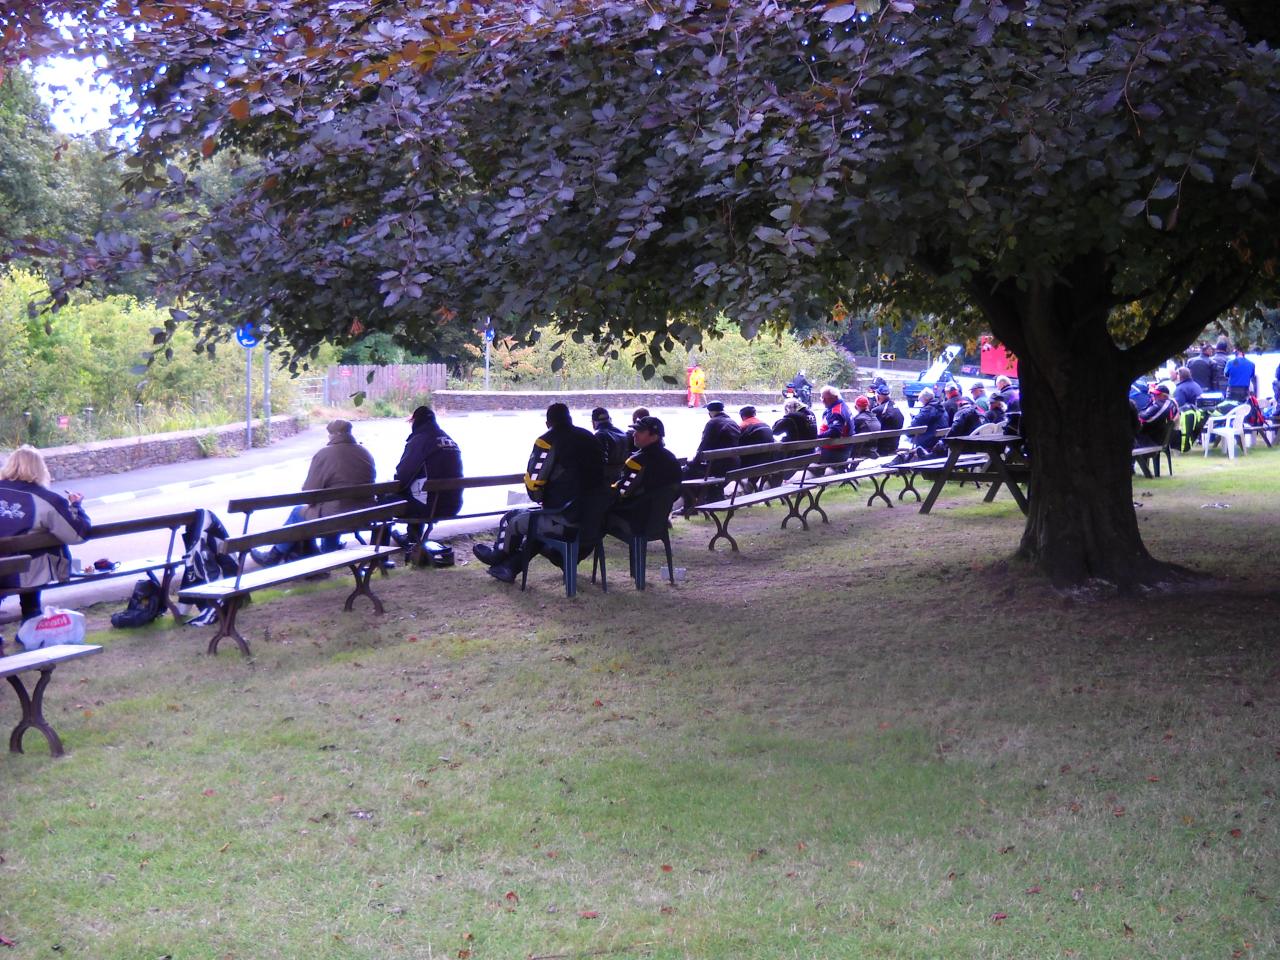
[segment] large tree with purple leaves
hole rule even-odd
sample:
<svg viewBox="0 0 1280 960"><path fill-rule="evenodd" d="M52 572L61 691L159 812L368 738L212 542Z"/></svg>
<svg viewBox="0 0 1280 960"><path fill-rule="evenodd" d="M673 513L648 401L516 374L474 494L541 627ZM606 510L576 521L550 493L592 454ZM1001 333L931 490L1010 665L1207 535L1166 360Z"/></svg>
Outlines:
<svg viewBox="0 0 1280 960"><path fill-rule="evenodd" d="M74 41L104 50L135 103L134 183L141 203L174 210L170 228L148 245L103 234L64 265L67 286L111 265L144 263L212 340L232 323L269 312L278 337L300 350L372 327L423 344L450 328L492 315L517 334L551 318L573 336L634 343L651 356L699 337L722 311L750 329L821 324L835 304L886 304L940 316L956 336L987 328L1018 354L1032 467L1029 515L1019 551L1061 586L1097 581L1137 588L1179 576L1144 549L1131 500L1127 383L1187 344L1223 311L1275 292L1280 161L1273 134L1280 111L1280 63L1260 38L1274 32L1274 16L1243 0L1231 11L1196 0L934 0L647 2L308 2L64 4L79 16ZM237 192L196 217L189 205L201 161L229 150L244 154Z"/></svg>

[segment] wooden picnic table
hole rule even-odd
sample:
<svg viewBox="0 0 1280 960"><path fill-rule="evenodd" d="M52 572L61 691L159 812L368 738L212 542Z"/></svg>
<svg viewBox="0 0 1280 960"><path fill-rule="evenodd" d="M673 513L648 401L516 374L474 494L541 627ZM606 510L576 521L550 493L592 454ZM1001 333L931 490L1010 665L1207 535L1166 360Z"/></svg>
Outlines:
<svg viewBox="0 0 1280 960"><path fill-rule="evenodd" d="M946 483L950 480L989 482L991 486L983 500L991 503L1002 484L1008 488L1023 513L1028 513L1028 501L1011 474L1007 458L1008 452L1022 443L1021 436L1007 435L985 435L947 438L948 453L946 461L938 470L932 487L922 503L920 512L928 515ZM956 473L957 463L963 455L986 454L989 459L985 470Z"/></svg>

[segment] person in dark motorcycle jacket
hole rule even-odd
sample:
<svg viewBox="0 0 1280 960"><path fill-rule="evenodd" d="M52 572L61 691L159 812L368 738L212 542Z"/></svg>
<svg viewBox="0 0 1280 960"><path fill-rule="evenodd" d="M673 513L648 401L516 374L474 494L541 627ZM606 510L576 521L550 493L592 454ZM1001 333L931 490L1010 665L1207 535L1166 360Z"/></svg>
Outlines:
<svg viewBox="0 0 1280 960"><path fill-rule="evenodd" d="M579 529L580 560L590 556L599 542L605 513L612 499L611 490L605 482L603 456L595 435L573 424L568 406L562 403L553 403L547 408L546 419L547 431L536 440L530 455L524 483L530 498L543 509L516 508L503 516L494 545L477 543L471 548L477 559L489 566L489 574L504 582L513 582L522 569L521 558L525 538L543 532L559 537L571 526ZM557 554L547 553L554 561L559 559ZM537 529L533 526L536 513Z"/></svg>
<svg viewBox="0 0 1280 960"><path fill-rule="evenodd" d="M794 396L801 400L804 404L808 405L811 401L813 384L807 378L805 370L801 369L798 372L787 385L794 392Z"/></svg>
<svg viewBox="0 0 1280 960"><path fill-rule="evenodd" d="M611 486L615 499L606 517L606 529L626 540L634 532L642 532L648 520L653 496L663 489L681 483L681 470L677 458L664 444L665 429L660 418L646 415L633 425L638 449L626 460L622 477Z"/></svg>
<svg viewBox="0 0 1280 960"><path fill-rule="evenodd" d="M925 427L924 432L913 438L915 456L932 456L939 444L938 431L947 428L950 424L947 414L941 403L935 396L932 390L926 388L919 393L919 407L911 423L911 427Z"/></svg>
<svg viewBox="0 0 1280 960"><path fill-rule="evenodd" d="M857 434L873 432L878 432L881 428L881 424L878 418L870 409L871 404L868 398L860 395L854 399L853 433Z"/></svg>
<svg viewBox="0 0 1280 960"><path fill-rule="evenodd" d="M813 412L797 398L791 398L784 403L784 415L773 424L772 431L777 440L784 442L817 439L817 423Z"/></svg>
<svg viewBox="0 0 1280 960"><path fill-rule="evenodd" d="M1152 402L1138 414L1139 424L1134 446L1163 446L1178 415L1178 407L1171 397L1167 385L1160 383L1152 385Z"/></svg>
<svg viewBox="0 0 1280 960"><path fill-rule="evenodd" d="M739 410L741 416L739 446L747 446L761 444L770 444L775 442L772 430L768 424L758 418L756 408L748 404ZM740 457L740 465L747 468L776 458L771 454L752 455Z"/></svg>
<svg viewBox="0 0 1280 960"><path fill-rule="evenodd" d="M953 418L948 437L962 437L969 436L979 426L986 422L984 413L967 397L960 397L958 403L957 415Z"/></svg>
<svg viewBox="0 0 1280 960"><path fill-rule="evenodd" d="M902 430L905 422L903 413L893 402L888 385L882 379L875 387L875 401L870 408L880 422L882 430ZM897 452L900 438L892 437L878 441L876 453L880 456L892 456Z"/></svg>
<svg viewBox="0 0 1280 960"><path fill-rule="evenodd" d="M707 451L725 449L738 446L741 432L739 425L725 413L723 402L716 400L707 403L708 420L704 427L699 445L695 454L689 461L685 471L685 478L696 478L705 475L707 461L702 456ZM726 457L712 462L711 471L712 476L722 476L739 465L736 457Z"/></svg>
<svg viewBox="0 0 1280 960"><path fill-rule="evenodd" d="M961 391L959 386L956 382L952 381L946 385L942 395L943 397L942 403L943 407L947 414L950 421L953 421L959 409L959 402L961 398Z"/></svg>
<svg viewBox="0 0 1280 960"><path fill-rule="evenodd" d="M614 425L608 410L602 407L595 407L592 412L592 424L595 436L600 446L604 460L606 479L611 483L622 475L622 468L631 450L631 441L628 435Z"/></svg>
<svg viewBox="0 0 1280 960"><path fill-rule="evenodd" d="M395 472L395 478L406 498L405 515L439 519L455 517L461 509L462 490L423 493L422 486L427 480L454 479L463 477L463 466L459 446L437 423L436 415L430 407L418 406L410 417L411 430ZM409 538L415 541L421 537L423 525L409 524Z"/></svg>

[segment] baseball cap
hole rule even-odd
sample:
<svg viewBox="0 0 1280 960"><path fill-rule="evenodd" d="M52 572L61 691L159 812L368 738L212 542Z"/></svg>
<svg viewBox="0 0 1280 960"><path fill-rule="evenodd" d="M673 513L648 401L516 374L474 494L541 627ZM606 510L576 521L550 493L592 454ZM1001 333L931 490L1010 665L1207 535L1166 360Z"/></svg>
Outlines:
<svg viewBox="0 0 1280 960"><path fill-rule="evenodd" d="M724 403L714 399L706 404L706 408L708 412L724 412Z"/></svg>
<svg viewBox="0 0 1280 960"><path fill-rule="evenodd" d="M660 437L666 436L664 426L661 420L654 416L644 416L637 420L633 426L636 431L642 430L654 433Z"/></svg>

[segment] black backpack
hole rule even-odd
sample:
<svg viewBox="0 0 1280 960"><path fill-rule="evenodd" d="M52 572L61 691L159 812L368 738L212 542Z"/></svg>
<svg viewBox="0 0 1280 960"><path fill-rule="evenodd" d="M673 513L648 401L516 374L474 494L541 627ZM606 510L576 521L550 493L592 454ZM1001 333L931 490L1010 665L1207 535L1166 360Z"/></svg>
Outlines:
<svg viewBox="0 0 1280 960"><path fill-rule="evenodd" d="M112 614L111 619L112 626L119 629L142 627L152 622L161 614L163 607L161 593L158 585L151 578L137 581L125 610Z"/></svg>

